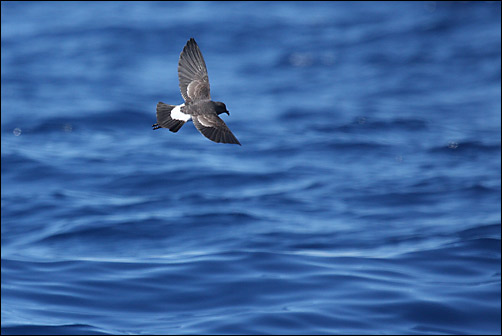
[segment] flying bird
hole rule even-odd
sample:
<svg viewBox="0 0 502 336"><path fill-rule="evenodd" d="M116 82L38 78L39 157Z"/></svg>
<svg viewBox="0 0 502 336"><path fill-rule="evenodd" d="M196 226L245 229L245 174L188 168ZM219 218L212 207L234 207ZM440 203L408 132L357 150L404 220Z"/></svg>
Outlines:
<svg viewBox="0 0 502 336"><path fill-rule="evenodd" d="M222 119L218 115L224 113L230 114L224 103L211 100L208 75L204 59L200 50L194 39L190 38L180 55L178 66L179 87L183 98L185 102L179 105L171 105L160 102L157 105L157 123L152 126L154 130L161 128L166 128L173 132L177 132L187 121L192 120L196 128L206 137L212 141L219 143L241 144L233 134Z"/></svg>

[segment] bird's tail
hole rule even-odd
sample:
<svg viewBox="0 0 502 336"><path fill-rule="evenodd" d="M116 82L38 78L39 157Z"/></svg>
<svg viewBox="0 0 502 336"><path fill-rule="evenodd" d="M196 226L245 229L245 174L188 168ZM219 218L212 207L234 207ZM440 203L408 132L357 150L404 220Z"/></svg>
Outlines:
<svg viewBox="0 0 502 336"><path fill-rule="evenodd" d="M176 132L184 125L185 121L181 120L173 119L171 116L171 112L175 105L165 104L160 101L157 105L157 124L153 125L154 129L162 128L168 128L171 132Z"/></svg>

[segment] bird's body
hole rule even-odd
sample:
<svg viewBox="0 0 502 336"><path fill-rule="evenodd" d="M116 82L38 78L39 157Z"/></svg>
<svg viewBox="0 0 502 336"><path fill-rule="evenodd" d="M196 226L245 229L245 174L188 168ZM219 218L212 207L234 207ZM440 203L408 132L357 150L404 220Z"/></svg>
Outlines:
<svg viewBox="0 0 502 336"><path fill-rule="evenodd" d="M224 122L218 115L222 113L229 114L224 103L212 101L210 95L210 89L206 66L201 53L194 39L192 37L187 43L180 55L178 67L179 84L182 97L184 98L185 103L178 105L170 105L159 102L157 105L157 124L153 124L153 129L166 128L173 132L177 132L187 121L192 120L196 128L205 136L209 139L215 142L224 143L241 144L233 134Z"/></svg>

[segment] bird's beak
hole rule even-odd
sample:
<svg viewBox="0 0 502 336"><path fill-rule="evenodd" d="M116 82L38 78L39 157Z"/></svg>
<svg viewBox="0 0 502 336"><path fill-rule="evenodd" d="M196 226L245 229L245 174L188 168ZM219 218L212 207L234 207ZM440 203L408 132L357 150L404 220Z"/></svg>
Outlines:
<svg viewBox="0 0 502 336"><path fill-rule="evenodd" d="M227 112L227 115L230 115L229 111L225 111L226 114Z"/></svg>

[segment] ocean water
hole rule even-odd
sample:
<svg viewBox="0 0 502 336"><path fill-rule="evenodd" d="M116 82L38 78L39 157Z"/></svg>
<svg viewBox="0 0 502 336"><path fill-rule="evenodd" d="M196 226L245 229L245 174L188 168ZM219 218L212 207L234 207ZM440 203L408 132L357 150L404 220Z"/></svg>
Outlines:
<svg viewBox="0 0 502 336"><path fill-rule="evenodd" d="M1 2L1 268L1 334L501 334L501 6L499 2L411 3L276 2L272 3L123 2ZM208 67L212 98L226 103L231 116L221 115L243 146L216 144L205 138L189 122L177 133L152 129L157 102L181 104L177 75L178 56L190 36L197 40Z"/></svg>

